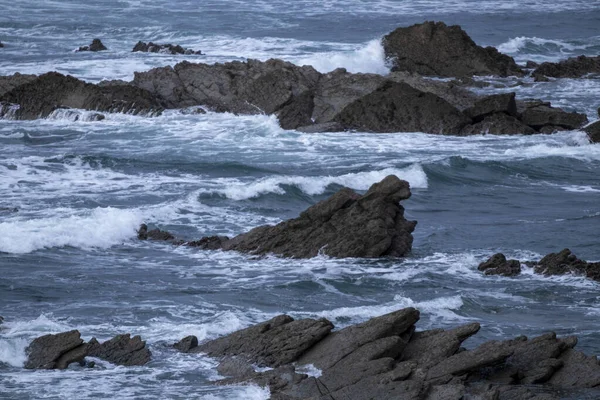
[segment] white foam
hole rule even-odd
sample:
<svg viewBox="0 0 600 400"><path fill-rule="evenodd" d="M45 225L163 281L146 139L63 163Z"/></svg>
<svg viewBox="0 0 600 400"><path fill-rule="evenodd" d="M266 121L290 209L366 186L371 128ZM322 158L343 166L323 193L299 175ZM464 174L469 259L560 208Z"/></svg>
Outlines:
<svg viewBox="0 0 600 400"><path fill-rule="evenodd" d="M4 363L14 367L22 367L27 359L26 355L25 350L28 344L27 340L23 338L16 338L12 339L0 339L0 364Z"/></svg>
<svg viewBox="0 0 600 400"><path fill-rule="evenodd" d="M380 39L370 41L365 45L352 51L315 53L314 55L300 59L297 63L312 66L320 72L326 73L332 71L337 68L344 68L352 73L371 73L385 75L389 73L390 69L386 62L384 50Z"/></svg>
<svg viewBox="0 0 600 400"><path fill-rule="evenodd" d="M324 193L329 185L336 184L359 190L366 190L373 184L380 181L388 175L395 175L409 182L412 188L427 188L427 176L420 165L413 165L404 169L388 168L381 170L347 174L336 176L305 177L301 176L280 176L264 178L250 183L241 182L236 179L228 179L221 182L227 186L221 189L207 190L207 192L218 193L233 200L243 200L258 197L268 193L285 194L285 189L281 186L288 185L297 187L310 196Z"/></svg>
<svg viewBox="0 0 600 400"><path fill-rule="evenodd" d="M0 223L0 252L15 253L26 253L45 248L71 246L85 249L100 248L107 248L120 243L135 236L136 231L143 219L139 214L131 210L118 209L110 208L97 208L80 214L62 218L58 217L52 217L18 221L4 222Z"/></svg>

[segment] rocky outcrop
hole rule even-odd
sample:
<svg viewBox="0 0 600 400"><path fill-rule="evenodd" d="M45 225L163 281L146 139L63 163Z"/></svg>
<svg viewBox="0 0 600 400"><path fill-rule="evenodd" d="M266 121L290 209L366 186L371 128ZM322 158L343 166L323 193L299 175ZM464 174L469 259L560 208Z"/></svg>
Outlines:
<svg viewBox="0 0 600 400"><path fill-rule="evenodd" d="M73 362L84 363L85 357L97 357L118 365L130 366L135 365L144 365L150 360L151 354L139 336L132 338L128 335L119 335L112 339L101 344L94 338L87 344L81 339L79 331L75 330L67 332L45 335L34 340L26 350L28 357L24 368L31 369L65 369Z"/></svg>
<svg viewBox="0 0 600 400"><path fill-rule="evenodd" d="M259 227L223 243L222 249L258 254L271 253L285 257L300 258L314 257L321 254L333 257L361 257L368 258L388 256L401 257L410 252L413 240L412 233L417 222L404 219L404 209L398 202L409 198L411 194L408 182L400 180L395 176L389 176L375 184L362 196L347 188L343 189L328 199L318 203L303 212L298 218L286 221L274 226L265 226Z"/></svg>
<svg viewBox="0 0 600 400"><path fill-rule="evenodd" d="M95 52L108 50L101 41L101 40L96 38L92 40L91 44L87 46L82 46L78 48L77 52L88 51Z"/></svg>
<svg viewBox="0 0 600 400"><path fill-rule="evenodd" d="M591 394L600 394L600 366L595 357L589 357L574 349L577 341L576 337L558 338L553 332L530 339L521 336L511 340L487 342L469 351L461 346L464 341L479 331L479 323L472 323L448 330L415 331L420 312L412 308L406 308L331 333L332 324L326 320L296 320L284 314L265 322L212 341L198 345L197 338L191 336L174 345L177 349L189 353L204 353L219 360L218 372L226 378L216 384L253 383L270 388L272 399L411 399L527 399L548 400L557 399L572 389L593 388ZM302 372L307 366L314 372L309 375ZM253 365L262 368L257 372Z"/></svg>
<svg viewBox="0 0 600 400"><path fill-rule="evenodd" d="M583 126L588 120L585 114L574 112L567 112L561 109L552 107L549 102L534 101L526 102L522 105L521 116L522 122L543 133L551 133L557 130L570 130L577 129Z"/></svg>
<svg viewBox="0 0 600 400"><path fill-rule="evenodd" d="M397 29L384 37L382 41L386 56L393 65L393 70L413 72L423 75L428 75L444 77L457 77L477 75L522 76L523 72L511 57L502 54L492 47L483 48L477 45L460 26L448 26L442 22L428 22L423 23Z"/></svg>
<svg viewBox="0 0 600 400"><path fill-rule="evenodd" d="M142 52L159 53L163 53L175 55L179 54L184 55L200 55L203 53L201 51L197 51L190 49L186 49L179 45L165 44L156 44L152 42L147 43L140 41L133 48L132 52Z"/></svg>
<svg viewBox="0 0 600 400"><path fill-rule="evenodd" d="M600 74L600 56L590 57L583 55L571 58L556 63L544 62L531 74L537 79L541 77L566 78L580 78L590 74Z"/></svg>
<svg viewBox="0 0 600 400"><path fill-rule="evenodd" d="M501 253L497 253L488 260L484 262L479 264L478 269L479 271L483 271L486 275L494 275L513 276L517 275L521 273L521 265L520 261L512 259L513 260L507 260L505 256Z"/></svg>
<svg viewBox="0 0 600 400"><path fill-rule="evenodd" d="M12 90L17 87L28 83L37 79L38 77L35 75L15 73L15 74L8 76L0 76L0 98L6 93Z"/></svg>
<svg viewBox="0 0 600 400"><path fill-rule="evenodd" d="M0 101L19 105L18 109L15 114L16 119L26 120L46 117L56 110L62 108L74 108L100 111L113 112L157 114L163 111L161 103L150 93L146 90L129 85L103 86L86 83L71 76L66 76L55 72L51 72L32 79L22 76L13 75L11 81L26 82L19 85L13 83L5 82L4 87L14 86L0 96Z"/></svg>
<svg viewBox="0 0 600 400"><path fill-rule="evenodd" d="M564 249L558 253L551 253L547 255L539 261L529 261L507 260L505 256L501 253L496 254L486 261L480 264L478 268L480 271L484 271L486 275L498 275L511 276L518 275L521 271L522 264L532 267L534 272L548 276L553 275L563 275L570 274L584 276L590 279L600 282L600 262L588 262L580 259L568 249Z"/></svg>
<svg viewBox="0 0 600 400"><path fill-rule="evenodd" d="M600 121L597 121L587 126L583 129L588 135L589 138L592 143L600 143Z"/></svg>

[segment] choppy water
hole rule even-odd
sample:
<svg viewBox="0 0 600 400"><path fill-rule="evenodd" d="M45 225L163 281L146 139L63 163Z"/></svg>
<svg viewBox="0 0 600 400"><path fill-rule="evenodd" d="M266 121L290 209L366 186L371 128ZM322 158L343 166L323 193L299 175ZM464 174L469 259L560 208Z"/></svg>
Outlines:
<svg viewBox="0 0 600 400"><path fill-rule="evenodd" d="M482 277L476 265L497 250L521 259L535 259L566 247L587 260L600 260L600 145L588 144L584 133L576 131L526 137L440 137L419 133L377 134L304 134L280 129L274 117L220 114L186 115L173 110L153 119L116 114L99 123L72 121L58 113L52 119L28 122L0 121L0 208L19 208L18 213L0 213L0 312L7 320L0 330L0 397L13 399L72 398L265 399L269 393L257 387L214 387L209 382L217 378L212 359L179 354L165 346L188 334L210 339L285 312L295 317L327 317L340 327L407 306L422 310L421 328L447 327L470 321L481 322L483 331L467 343L471 347L486 339L540 334L549 330L579 335L581 350L599 353L600 303L597 284L578 277L542 277L527 273L518 278ZM356 72L387 73L379 38L396 27L432 19L461 24L479 44L495 45L521 62L555 60L578 54L600 55L600 2L484 1L251 1L107 1L90 4L81 0L32 2L27 0L2 5L0 20L0 75L58 70L91 81L132 78L134 72L181 61L221 62L236 59L278 57L325 71L340 67ZM361 191L390 173L410 181L414 196L404 203L408 218L418 220L413 255L405 260L286 260L180 248L135 240L135 228L145 220L187 239L213 234L235 235L255 226L297 216L304 209L346 185ZM122 368L102 362L92 371L72 367L66 372L22 370L25 346L37 335L79 328L84 338L106 339L124 331L142 335L155 355L146 367ZM486 91L516 90L519 97L541 97L596 118L600 81L563 79L550 83L534 83L526 78L524 86ZM206 57L129 53L137 40L167 41L202 50ZM75 53L71 50L87 43L99 36L110 50L103 53Z"/></svg>

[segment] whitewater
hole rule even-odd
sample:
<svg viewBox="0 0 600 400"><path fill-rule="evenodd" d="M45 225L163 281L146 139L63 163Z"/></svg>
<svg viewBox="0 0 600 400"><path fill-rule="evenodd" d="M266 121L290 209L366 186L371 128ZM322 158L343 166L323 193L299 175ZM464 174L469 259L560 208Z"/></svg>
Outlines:
<svg viewBox="0 0 600 400"><path fill-rule="evenodd" d="M600 261L600 144L590 144L583 131L565 131L550 135L453 137L411 132L380 134L358 132L309 134L283 130L272 115L241 116L225 113L190 114L170 109L157 118L109 113L103 121L90 121L90 112L79 110L33 121L0 120L0 314L6 321L0 325L0 399L70 398L268 399L268 390L254 386L217 386L216 360L175 352L169 345L189 334L209 340L287 312L292 317L326 317L339 328L408 306L421 309L420 329L452 327L465 322L480 322L483 330L465 344L471 348L486 340L538 335L550 331L579 337L578 349L595 355L600 349L598 283L576 276L544 277L527 270L518 278L483 276L476 266L497 251L521 260L534 260L567 247L586 261ZM380 38L397 27L434 19L461 25L478 44L495 46L521 63L555 61L578 55L600 55L600 4L596 1L394 1L304 0L291 3L279 1L178 1L114 0L92 3L77 0L36 2L24 0L3 5L0 21L0 75L57 71L94 83L107 79L132 80L135 72L184 61L212 63L236 60L278 58L326 72L339 68L358 73L388 74L390 67L384 57ZM407 219L418 221L412 255L405 259L329 259L291 260L194 249L136 240L136 230L142 222L167 230L186 240L211 235L233 236L257 226L286 221L345 186L361 192L391 173L411 183L412 197L403 202ZM97 359L95 369L72 366L64 372L24 370L25 349L34 337L78 328L85 340L95 337L103 341L123 332L143 336L154 356L144 367L118 367ZM516 92L518 98L540 98L598 120L600 79L560 79L546 84L523 79L481 77L494 85L474 90L480 93ZM203 51L204 56L130 53L137 40L178 44ZM73 52L98 36L110 50L98 54Z"/></svg>

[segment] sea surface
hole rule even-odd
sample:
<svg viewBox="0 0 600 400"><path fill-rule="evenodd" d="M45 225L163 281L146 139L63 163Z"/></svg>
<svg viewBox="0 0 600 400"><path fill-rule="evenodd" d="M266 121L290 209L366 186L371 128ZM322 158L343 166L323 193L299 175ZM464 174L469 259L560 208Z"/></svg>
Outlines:
<svg viewBox="0 0 600 400"><path fill-rule="evenodd" d="M179 354L168 345L190 334L209 340L285 312L297 318L327 317L339 328L408 306L421 309L420 329L452 327L477 320L482 331L464 344L471 348L486 340L538 335L548 331L579 336L578 348L591 354L600 353L600 284L576 276L542 277L527 271L517 278L483 277L476 265L497 251L522 260L534 260L567 247L584 260L600 261L600 144L589 144L583 131L567 131L551 135L451 137L408 132L390 134L348 133L307 134L282 130L273 116L185 115L173 109L156 118L109 113L103 122L74 121L63 112L38 121L0 121L0 288L0 313L6 320L0 327L0 399L267 399L268 391L255 386L214 386L216 361L202 356ZM600 55L600 1L348 0L221 0L106 0L0 1L0 75L60 71L94 83L106 79L132 79L134 72L185 61L210 63L275 57L329 71L341 66L353 72L388 73L379 39L394 28L433 19L461 25L478 44L495 46L520 61L554 61L581 54ZM418 220L412 255L404 259L329 259L291 260L193 249L137 240L135 230L143 221L188 240L207 235L235 235L262 224L273 224L292 217L346 185L360 192L391 173L411 183L413 198L403 202L408 219ZM119 333L140 334L154 355L145 367L120 367L99 361L94 369L72 366L63 372L23 370L25 347L36 336L79 328L83 338L108 339ZM540 97L566 109L587 113L591 121L598 118L600 79L562 79L542 84L525 77L520 86L510 87L517 80L484 78L498 84L479 92L516 91L518 98ZM204 51L205 56L130 53L137 40L173 43ZM72 51L100 37L110 51L96 53Z"/></svg>

